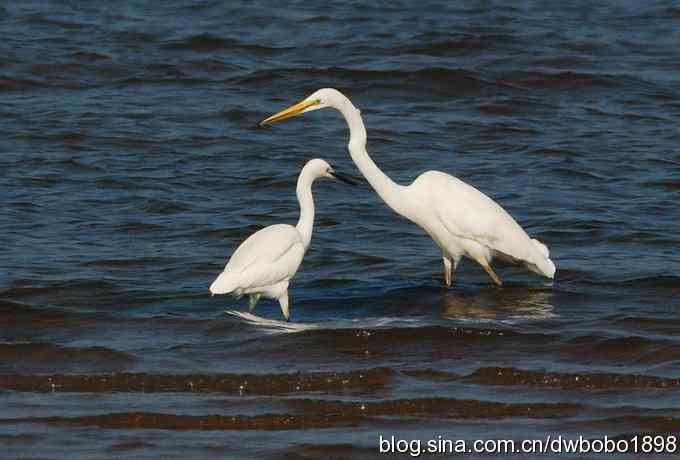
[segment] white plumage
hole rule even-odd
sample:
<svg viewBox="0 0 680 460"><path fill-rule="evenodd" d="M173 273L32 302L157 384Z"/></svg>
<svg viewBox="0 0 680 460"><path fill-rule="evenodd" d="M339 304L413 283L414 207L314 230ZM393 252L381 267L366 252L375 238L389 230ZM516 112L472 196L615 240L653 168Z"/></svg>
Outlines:
<svg viewBox="0 0 680 460"><path fill-rule="evenodd" d="M304 100L264 120L261 124L268 124L318 109L333 108L339 111L347 122L350 132L348 148L352 159L374 189L390 208L423 228L442 250L445 284L451 286L453 273L463 255L478 262L498 285L503 284L489 264L495 257L512 262L523 264L532 271L552 279L555 272L555 266L549 257L548 248L537 240L531 239L515 220L498 204L479 190L448 174L437 171L429 171L422 174L408 186L396 184L376 166L366 150L367 135L360 112L346 96L334 89L325 88L317 91Z"/></svg>
<svg viewBox="0 0 680 460"><path fill-rule="evenodd" d="M289 282L297 271L311 242L314 220L314 202L311 189L315 179L323 177L335 178L347 182L352 182L341 176L324 160L314 159L306 164L299 175L296 192L300 207L300 217L296 226L281 224L272 225L258 231L246 239L231 256L224 270L209 287L212 294L230 294L238 298L244 295L249 295L251 313L260 297L264 297L278 300L285 319L290 320L288 290Z"/></svg>

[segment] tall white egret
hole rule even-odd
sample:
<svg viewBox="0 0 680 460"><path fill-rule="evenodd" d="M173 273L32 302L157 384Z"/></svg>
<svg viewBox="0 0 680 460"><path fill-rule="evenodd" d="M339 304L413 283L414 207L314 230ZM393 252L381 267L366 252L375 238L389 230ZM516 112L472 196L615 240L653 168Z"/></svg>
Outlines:
<svg viewBox="0 0 680 460"><path fill-rule="evenodd" d="M503 284L490 265L494 257L524 265L532 271L549 278L554 278L555 266L549 257L548 248L537 240L531 239L513 218L498 204L479 190L448 174L437 171L427 171L406 187L396 183L380 170L370 157L366 149L367 134L360 112L347 97L335 89L325 88L317 91L302 101L262 121L262 126L318 109L333 108L339 111L346 120L350 133L348 148L352 159L374 189L386 204L396 212L423 228L441 249L444 268L444 280L447 286L451 286L455 270L463 255L480 264L497 285Z"/></svg>
<svg viewBox="0 0 680 460"><path fill-rule="evenodd" d="M249 307L252 312L261 296L278 300L285 319L290 321L290 310L288 292L289 282L297 271L310 244L313 230L315 210L312 192L312 185L317 178L327 177L354 184L352 180L339 174L323 159L313 159L306 163L298 178L296 192L300 207L300 216L296 226L285 224L272 225L259 230L244 241L231 256L224 270L210 286L210 293L215 294L229 294L238 298L249 294Z"/></svg>

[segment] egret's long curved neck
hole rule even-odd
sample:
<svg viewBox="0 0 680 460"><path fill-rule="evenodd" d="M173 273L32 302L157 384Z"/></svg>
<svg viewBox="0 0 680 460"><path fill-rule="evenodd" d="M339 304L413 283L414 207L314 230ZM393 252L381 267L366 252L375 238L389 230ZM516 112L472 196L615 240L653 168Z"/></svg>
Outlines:
<svg viewBox="0 0 680 460"><path fill-rule="evenodd" d="M314 199L312 193L312 186L314 179L304 168L300 174L297 183L296 193L300 208L300 216L296 227L302 236L305 247L308 248L310 244L313 230L315 213Z"/></svg>
<svg viewBox="0 0 680 460"><path fill-rule="evenodd" d="M404 191L405 187L396 183L379 168L371 158L366 150L367 136L365 127L359 110L345 97L343 101L335 107L344 117L349 128L350 136L348 147L352 160L376 192L387 205L396 212L408 218L408 208Z"/></svg>

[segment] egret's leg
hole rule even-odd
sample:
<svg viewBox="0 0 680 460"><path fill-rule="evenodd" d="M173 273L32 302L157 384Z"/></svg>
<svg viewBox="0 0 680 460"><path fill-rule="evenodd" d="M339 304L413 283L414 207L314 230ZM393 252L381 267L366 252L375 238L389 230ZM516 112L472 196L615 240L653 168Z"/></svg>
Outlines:
<svg viewBox="0 0 680 460"><path fill-rule="evenodd" d="M287 289L278 299L283 315L286 319L286 321L290 321L289 302L288 294Z"/></svg>
<svg viewBox="0 0 680 460"><path fill-rule="evenodd" d="M501 286L502 286L502 282L489 264L485 259L479 259L478 261L482 266L495 283L496 285Z"/></svg>
<svg viewBox="0 0 680 460"><path fill-rule="evenodd" d="M447 287L451 287L453 278L452 265L451 259L446 255L441 256L443 260L444 280Z"/></svg>
<svg viewBox="0 0 680 460"><path fill-rule="evenodd" d="M261 296L261 294L257 293L255 294L251 294L249 297L249 312L253 312L257 303L259 300Z"/></svg>

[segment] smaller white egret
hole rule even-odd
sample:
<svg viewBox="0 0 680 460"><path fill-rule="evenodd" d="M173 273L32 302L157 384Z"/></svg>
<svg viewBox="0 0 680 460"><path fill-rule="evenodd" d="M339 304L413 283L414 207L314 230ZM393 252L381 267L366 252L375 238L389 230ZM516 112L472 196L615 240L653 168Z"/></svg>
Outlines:
<svg viewBox="0 0 680 460"><path fill-rule="evenodd" d="M313 159L306 163L298 178L296 192L300 207L300 216L297 225L279 224L268 226L258 231L246 239L231 256L224 270L210 286L210 293L215 294L230 294L237 298L249 295L249 308L252 313L261 296L278 300L284 317L290 322L290 310L288 292L289 282L297 271L310 244L313 230L315 210L312 192L312 185L315 179L325 177L336 179L354 185L354 181L337 173L327 162L321 159Z"/></svg>

